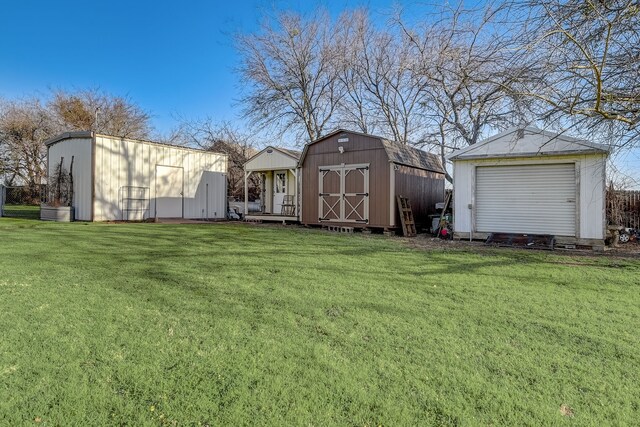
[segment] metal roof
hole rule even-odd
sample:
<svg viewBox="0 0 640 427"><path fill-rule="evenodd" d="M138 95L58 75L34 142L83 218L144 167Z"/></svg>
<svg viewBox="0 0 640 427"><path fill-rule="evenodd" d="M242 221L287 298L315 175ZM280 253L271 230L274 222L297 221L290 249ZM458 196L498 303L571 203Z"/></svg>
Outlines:
<svg viewBox="0 0 640 427"><path fill-rule="evenodd" d="M63 140L75 138L92 138L95 134L91 131L77 131L73 132L66 132L53 137L45 141L44 144L47 146L49 146Z"/></svg>
<svg viewBox="0 0 640 427"><path fill-rule="evenodd" d="M440 157L434 154L400 143L380 138L380 139L391 162L423 169L440 173L444 173L444 171Z"/></svg>
<svg viewBox="0 0 640 427"><path fill-rule="evenodd" d="M341 133L345 133L359 135L377 139L380 141L391 163L408 166L440 173L444 173L444 169L440 157L436 155L400 142L389 140L379 136L353 131L342 129L338 129L313 141L305 145L304 149L300 158L299 167L303 164L309 146Z"/></svg>
<svg viewBox="0 0 640 427"><path fill-rule="evenodd" d="M447 156L447 160L465 160L487 158L524 157L594 153L609 154L609 149L605 146L559 133L552 132L532 127L514 127L475 144L453 152Z"/></svg>
<svg viewBox="0 0 640 427"><path fill-rule="evenodd" d="M227 154L204 149L185 146L181 145L158 142L147 140L130 138L104 134L100 134L92 131L75 131L73 132L65 132L49 139L44 142L45 146L50 146L56 143L67 139L82 138L93 138L98 136L108 138L126 140L136 142L170 147L172 148L193 151L211 153L229 157Z"/></svg>

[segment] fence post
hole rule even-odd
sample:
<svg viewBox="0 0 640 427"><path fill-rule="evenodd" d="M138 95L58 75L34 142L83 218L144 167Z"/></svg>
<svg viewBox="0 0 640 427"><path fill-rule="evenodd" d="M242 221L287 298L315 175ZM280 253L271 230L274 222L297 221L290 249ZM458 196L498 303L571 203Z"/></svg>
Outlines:
<svg viewBox="0 0 640 427"><path fill-rule="evenodd" d="M0 185L0 217L4 216L4 207L6 195L6 189L4 185Z"/></svg>

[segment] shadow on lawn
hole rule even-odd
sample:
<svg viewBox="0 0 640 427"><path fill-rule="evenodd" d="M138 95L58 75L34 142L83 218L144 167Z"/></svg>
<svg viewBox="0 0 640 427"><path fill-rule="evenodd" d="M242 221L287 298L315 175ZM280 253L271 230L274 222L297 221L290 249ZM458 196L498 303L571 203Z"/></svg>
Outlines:
<svg viewBox="0 0 640 427"><path fill-rule="evenodd" d="M329 235L324 233L304 233L294 230L250 229L238 226L133 224L129 225L96 224L88 227L71 226L51 228L47 232L55 235L63 253L80 254L74 263L89 268L102 268L112 288L165 308L171 303L159 292L164 288L189 294L186 298L200 298L214 303L221 297L213 292L226 282L251 284L224 298L231 300L248 297L250 290L262 296L265 286L288 287L304 293L303 285L316 287L343 287L335 290L346 293L372 292L389 285L414 293L441 284L466 287L482 284L478 277L495 275L495 268L501 268L501 275L523 283L535 284L540 279L531 267L542 262L540 254L523 254L519 252L504 252L480 255L461 251L440 252L409 249L394 241ZM474 279L463 281L465 275L474 275ZM373 284L371 289L361 286L364 282ZM210 278L217 278L217 284L212 286ZM60 253L51 253L53 259ZM519 270L516 266L528 267Z"/></svg>
<svg viewBox="0 0 640 427"><path fill-rule="evenodd" d="M347 284L353 278L362 278L365 273L365 279L370 283L378 279L376 274L350 264L345 265L339 270L343 280L338 283L322 283L336 272L336 268L328 267L308 269L309 283L296 283L280 281L276 267L273 273L267 272L258 277L251 269L251 260L218 269L212 269L210 273L218 275L217 284L197 276L208 274L195 266L191 267L190 255L168 254L172 259L182 258L185 263L178 272L163 260L149 259L138 273L149 280L134 287L127 283L111 286L114 290L145 301L165 311L178 313L182 308L174 303L176 294L183 301L196 300L201 302L196 309L209 314L214 307L216 315L228 318L238 318L237 310L282 310L292 312L302 309L306 315L319 307L334 305L339 300L347 310L364 310L381 314L404 317L420 314L416 311L398 307L397 301L405 297L427 297L433 290L434 278L428 274L414 273L411 281L406 281L402 276L394 275L388 283L383 281L363 287L362 283ZM444 296L438 295L439 299L445 298L456 303L464 302L466 297L445 292ZM272 257L254 253L247 257L254 261L258 259L264 263L273 261ZM399 289L393 296L386 295L386 285ZM476 283L456 283L448 285L458 288L472 286ZM519 280L535 283L536 277L518 277ZM467 271L483 267L473 264ZM251 315L259 317L259 311ZM490 265L502 265L497 262Z"/></svg>

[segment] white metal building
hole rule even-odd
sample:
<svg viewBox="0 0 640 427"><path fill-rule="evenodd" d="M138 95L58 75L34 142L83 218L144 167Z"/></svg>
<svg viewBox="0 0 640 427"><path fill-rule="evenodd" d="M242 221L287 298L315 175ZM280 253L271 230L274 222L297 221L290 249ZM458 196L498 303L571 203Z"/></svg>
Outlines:
<svg viewBox="0 0 640 427"><path fill-rule="evenodd" d="M454 231L456 237L483 239L493 232L554 235L559 243L568 243L588 245L602 245L605 237L606 217L605 210L606 160L609 151L603 146L586 141L529 127L514 128L471 146L453 153L448 157L454 164Z"/></svg>
<svg viewBox="0 0 640 427"><path fill-rule="evenodd" d="M183 147L97 134L88 131L65 133L47 141L48 176L53 176L55 169L61 162L65 170L70 171L73 159L72 175L74 191L73 204L76 220L88 221L137 220L152 218L214 219L226 217L226 188L227 159L226 155Z"/></svg>

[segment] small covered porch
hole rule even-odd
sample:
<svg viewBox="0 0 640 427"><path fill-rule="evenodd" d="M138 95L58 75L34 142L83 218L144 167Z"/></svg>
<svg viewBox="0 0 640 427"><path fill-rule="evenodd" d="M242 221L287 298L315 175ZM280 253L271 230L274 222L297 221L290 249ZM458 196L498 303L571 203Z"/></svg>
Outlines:
<svg viewBox="0 0 640 427"><path fill-rule="evenodd" d="M244 217L248 220L290 222L297 222L299 218L298 175L297 165L301 152L276 147L268 146L248 160L244 167L244 192L245 196ZM260 200L258 211L250 211L249 188L250 179L254 175L258 176Z"/></svg>

